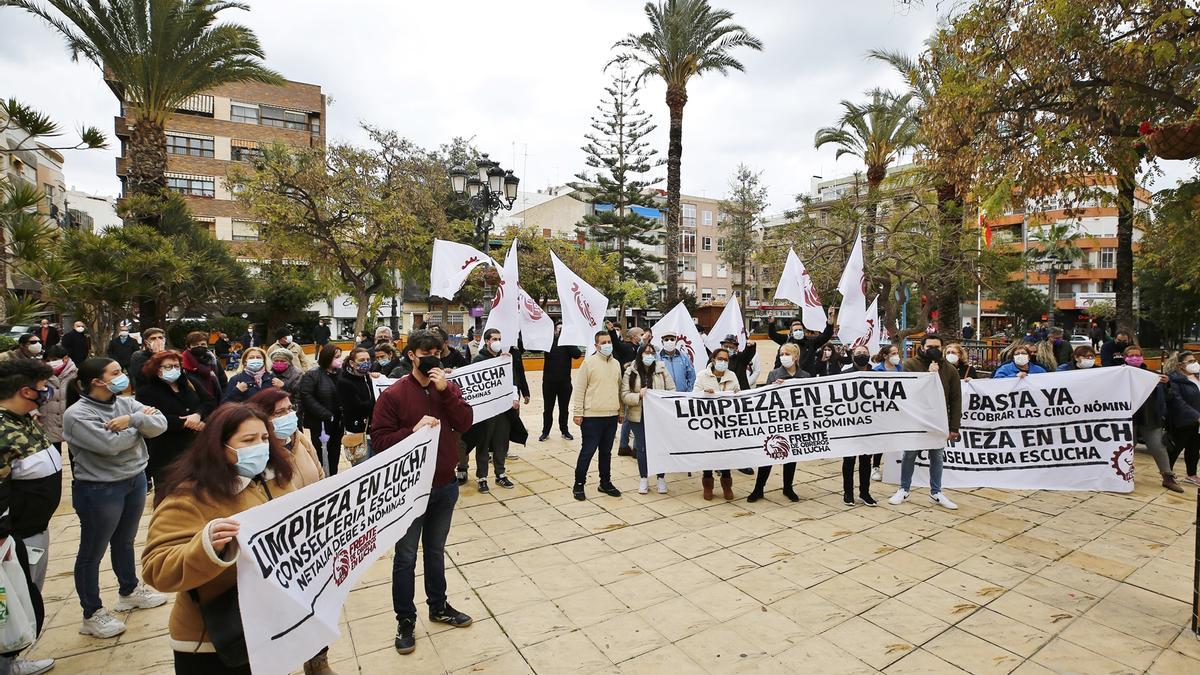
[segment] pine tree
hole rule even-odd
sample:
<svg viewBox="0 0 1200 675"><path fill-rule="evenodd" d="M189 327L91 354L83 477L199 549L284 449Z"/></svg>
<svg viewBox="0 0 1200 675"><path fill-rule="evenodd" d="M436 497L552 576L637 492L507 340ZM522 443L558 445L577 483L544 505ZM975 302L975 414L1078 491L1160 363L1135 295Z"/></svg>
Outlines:
<svg viewBox="0 0 1200 675"><path fill-rule="evenodd" d="M575 176L576 197L593 205L597 208L579 224L579 232L591 244L615 252L618 278L612 300L618 304L623 328L627 301L644 294L641 286L659 282L657 266L662 260L652 252L661 242L658 221L640 215L632 207L656 208L651 187L662 180L645 175L665 162L654 157L657 153L645 139L656 129L648 113L642 110L637 98L638 87L621 67L605 90L605 97L597 107L598 113L591 121L592 132L585 134L586 144L581 148L586 154L586 169Z"/></svg>
<svg viewBox="0 0 1200 675"><path fill-rule="evenodd" d="M719 229L723 236L719 247L721 259L729 265L738 275L743 321L748 308L746 301L746 270L759 244L759 230L767 203L767 188L762 184L760 173L740 163L729 182L729 198L720 203L720 211L723 217L719 222Z"/></svg>

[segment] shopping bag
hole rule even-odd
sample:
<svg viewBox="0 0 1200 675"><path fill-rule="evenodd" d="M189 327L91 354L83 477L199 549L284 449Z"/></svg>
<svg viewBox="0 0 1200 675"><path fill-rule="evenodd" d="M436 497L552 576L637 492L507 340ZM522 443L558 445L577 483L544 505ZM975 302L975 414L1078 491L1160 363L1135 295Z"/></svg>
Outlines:
<svg viewBox="0 0 1200 675"><path fill-rule="evenodd" d="M0 653L7 653L19 651L31 645L36 637L36 619L25 573L16 555L14 538L11 534L0 547Z"/></svg>

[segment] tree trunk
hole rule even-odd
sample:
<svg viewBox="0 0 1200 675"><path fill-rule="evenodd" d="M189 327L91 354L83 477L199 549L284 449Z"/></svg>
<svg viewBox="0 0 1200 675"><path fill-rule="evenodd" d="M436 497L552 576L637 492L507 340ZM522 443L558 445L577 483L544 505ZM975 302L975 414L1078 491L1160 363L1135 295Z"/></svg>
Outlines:
<svg viewBox="0 0 1200 675"><path fill-rule="evenodd" d="M936 305L939 316L939 331L946 341L956 341L961 338L961 328L963 323L961 315L961 294L960 262L962 255L962 239L963 227L960 198L960 194L955 185L943 182L937 188L939 230L940 229L938 258L942 266L943 276L938 281L936 291Z"/></svg>
<svg viewBox="0 0 1200 675"><path fill-rule="evenodd" d="M877 222L878 190L886 175L886 167L868 166L866 174L868 183L867 206L867 216L863 235L864 278L865 294L869 295L874 288L872 275L873 271L875 242L877 234Z"/></svg>
<svg viewBox="0 0 1200 675"><path fill-rule="evenodd" d="M669 109L669 143L667 163L667 206L665 235L666 239L666 309L668 310L678 302L680 296L678 284L678 264L681 210L680 202L681 180L682 138L683 109L687 101L687 90L668 87L665 99Z"/></svg>
<svg viewBox="0 0 1200 675"><path fill-rule="evenodd" d="M366 329L366 322L370 307L371 296L363 289L355 289L354 295L356 304L356 317L354 327L355 334Z"/></svg>
<svg viewBox="0 0 1200 675"><path fill-rule="evenodd" d="M1114 283L1117 329L1129 331L1131 335L1136 333L1137 324L1133 306L1134 285L1132 239L1134 223L1134 203L1136 183L1136 164L1117 167L1118 207L1116 261L1116 278Z"/></svg>
<svg viewBox="0 0 1200 675"><path fill-rule="evenodd" d="M130 135L128 143L128 162L126 178L126 188L129 193L135 194L156 195L167 187L165 174L167 161L165 130L163 126L151 121L134 119L130 124Z"/></svg>
<svg viewBox="0 0 1200 675"><path fill-rule="evenodd" d="M1055 322L1055 314L1057 298L1057 272L1055 268L1051 267L1048 272L1048 303L1047 322L1051 325L1057 325Z"/></svg>

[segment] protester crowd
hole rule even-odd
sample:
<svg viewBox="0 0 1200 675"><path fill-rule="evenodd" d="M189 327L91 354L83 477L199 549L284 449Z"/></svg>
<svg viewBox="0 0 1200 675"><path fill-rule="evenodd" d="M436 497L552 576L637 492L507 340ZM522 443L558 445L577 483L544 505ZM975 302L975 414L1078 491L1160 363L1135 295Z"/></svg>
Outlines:
<svg viewBox="0 0 1200 675"><path fill-rule="evenodd" d="M243 652L230 645L230 622L236 623L236 513L334 475L345 458L351 465L389 448L423 427L438 427L436 463L427 509L396 546L392 588L399 653L415 650L415 574L419 544L429 620L463 628L473 620L448 604L444 549L457 499L475 458L475 489L513 488L510 445L528 442L519 409L531 399L518 344L507 349L497 329L473 333L461 348L452 347L446 331L435 325L409 334L399 350L391 330L382 326L345 351L331 342L326 324L318 324L315 356L305 352L284 325L267 345L252 326L235 344L223 334L187 333L181 350L170 349L162 329L144 329L139 342L123 324L100 355L81 321L63 336L45 320L0 357L0 537L23 567L38 632L42 626L41 598L50 546L49 521L61 501L63 448L72 467L72 503L81 529L73 576L82 614L79 632L99 639L115 638L127 628L117 613L160 606L177 593L169 624L176 673L250 672ZM559 344L561 325L543 361L543 417L539 441L546 441L555 425L568 442L581 433L572 496L585 501L593 457L598 463L598 492L620 498L612 479L612 450L636 458L640 494L669 491L665 475L649 476L644 407L646 391L685 391L712 397L804 378L884 371L935 373L944 392L950 440L957 438L961 416L961 383L983 376L967 348L929 332L916 339L912 357L889 343L874 354L864 345L846 349L833 342L833 314L823 332L811 332L797 319L783 333L771 319L767 336L780 346L772 370L761 374L756 345L727 334L698 371L672 330L656 337L638 326L621 333L611 323L596 333L590 349ZM1167 358L1159 382L1134 419L1139 438L1153 457L1167 489L1183 492L1172 467L1183 453L1187 483L1200 485L1200 360L1188 351ZM1146 369L1144 352L1129 333L1073 349L1057 329L1009 344L992 377L1003 378L1122 365ZM512 359L514 388L511 410L486 420L476 420L451 375L455 369L497 358ZM842 461L844 503L875 507L870 483L880 480L880 454L861 454ZM734 500L734 470L702 471L702 498ZM931 502L946 509L958 508L942 490L942 448L927 449ZM24 661L12 653L0 659L0 673L40 674L53 666L53 660ZM149 494L154 506L139 579L133 545ZM918 451L905 451L893 506L908 500ZM107 550L119 585L110 611L100 585L99 569ZM755 479L746 501L762 500L772 466L739 468ZM326 648L315 646L304 672L330 674ZM795 461L782 465L783 495L795 503ZM373 379L396 379L380 394Z"/></svg>

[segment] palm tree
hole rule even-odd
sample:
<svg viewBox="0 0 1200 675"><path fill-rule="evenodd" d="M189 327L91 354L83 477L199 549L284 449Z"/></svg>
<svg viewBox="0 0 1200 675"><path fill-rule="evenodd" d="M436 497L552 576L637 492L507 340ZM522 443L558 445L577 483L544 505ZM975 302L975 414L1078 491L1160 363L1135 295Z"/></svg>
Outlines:
<svg viewBox="0 0 1200 675"><path fill-rule="evenodd" d="M1026 265L1031 262L1045 268L1048 274L1048 296L1049 306L1047 317L1050 324L1055 325L1055 319L1057 295L1057 279L1060 268L1070 269L1074 263L1085 255L1076 243L1083 235L1074 222L1055 222L1042 227L1030 237L1031 242L1037 245L1038 249L1029 251Z"/></svg>
<svg viewBox="0 0 1200 675"><path fill-rule="evenodd" d="M127 191L134 194L159 194L166 186L166 146L165 125L173 113L188 97L227 83L250 81L283 85L283 77L260 64L264 55L258 39L248 27L232 23L216 23L218 13L226 9L248 9L246 4L213 0L101 0L0 0L0 4L22 8L40 17L65 38L73 59L84 58L98 66L126 104L129 127Z"/></svg>
<svg viewBox="0 0 1200 675"><path fill-rule="evenodd" d="M613 61L638 64L642 69L636 82L652 76L661 78L666 86L666 101L670 117L667 166L666 261L666 305L674 305L679 298L677 259L680 235L680 178L681 174L683 110L688 100L687 85L691 77L714 71L725 75L731 70L744 71L743 64L729 54L739 46L761 51L763 43L738 24L732 23L733 13L712 7L707 0L663 0L657 3L649 2L643 7L652 30L639 34L631 33L613 46L625 51Z"/></svg>
<svg viewBox="0 0 1200 675"><path fill-rule="evenodd" d="M871 101L862 105L845 100L840 103L844 111L836 127L826 127L817 131L814 142L816 149L828 144L839 146L835 158L848 154L860 158L866 166L868 215L865 226L864 247L865 274L868 289L872 288L871 279L876 233L878 190L886 176L888 167L900 157L901 152L915 145L917 130L917 121L910 105L913 94L897 95L877 88L868 92Z"/></svg>

